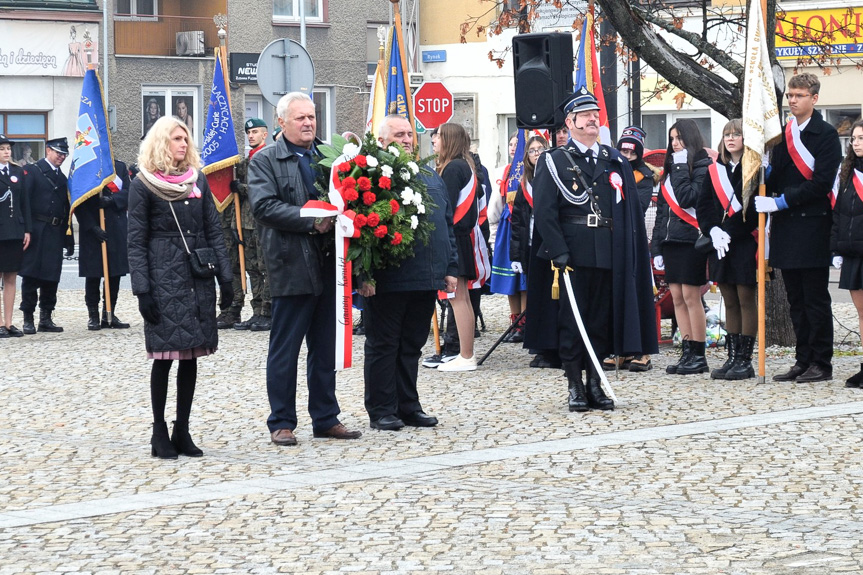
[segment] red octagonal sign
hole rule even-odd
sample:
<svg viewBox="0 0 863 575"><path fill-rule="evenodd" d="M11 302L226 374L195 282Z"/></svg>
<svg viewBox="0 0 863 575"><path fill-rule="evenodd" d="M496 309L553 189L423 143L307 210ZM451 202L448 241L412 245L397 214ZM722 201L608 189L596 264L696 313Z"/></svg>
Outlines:
<svg viewBox="0 0 863 575"><path fill-rule="evenodd" d="M424 82L414 94L414 109L415 119L427 129L433 129L450 120L453 114L453 94L440 82Z"/></svg>

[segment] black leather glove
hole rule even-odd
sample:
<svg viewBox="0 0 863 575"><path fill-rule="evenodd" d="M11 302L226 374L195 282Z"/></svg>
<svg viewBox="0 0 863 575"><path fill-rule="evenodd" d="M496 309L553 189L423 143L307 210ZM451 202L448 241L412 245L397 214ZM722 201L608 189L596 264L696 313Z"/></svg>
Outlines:
<svg viewBox="0 0 863 575"><path fill-rule="evenodd" d="M108 238L107 232L98 226L94 226L91 230L92 232L100 242L105 242Z"/></svg>
<svg viewBox="0 0 863 575"><path fill-rule="evenodd" d="M233 301L234 295L234 291L231 283L228 282L219 284L220 290L220 295L219 306L220 310L224 310L228 309L231 305Z"/></svg>
<svg viewBox="0 0 863 575"><path fill-rule="evenodd" d="M150 293L137 294L139 311L146 323L156 324L160 323L161 317L157 304Z"/></svg>
<svg viewBox="0 0 863 575"><path fill-rule="evenodd" d="M570 263L570 257L568 251L556 257L552 260L553 265L559 269L564 270Z"/></svg>
<svg viewBox="0 0 863 575"><path fill-rule="evenodd" d="M74 241L74 237L71 235L65 235L64 237L65 257L72 257L74 254L74 248L75 246Z"/></svg>
<svg viewBox="0 0 863 575"><path fill-rule="evenodd" d="M104 195L100 195L99 203L101 208L106 208L114 205L114 199L112 195L108 195L102 194Z"/></svg>
<svg viewBox="0 0 863 575"><path fill-rule="evenodd" d="M235 193L240 194L240 184L239 180L232 180L229 185L231 193Z"/></svg>

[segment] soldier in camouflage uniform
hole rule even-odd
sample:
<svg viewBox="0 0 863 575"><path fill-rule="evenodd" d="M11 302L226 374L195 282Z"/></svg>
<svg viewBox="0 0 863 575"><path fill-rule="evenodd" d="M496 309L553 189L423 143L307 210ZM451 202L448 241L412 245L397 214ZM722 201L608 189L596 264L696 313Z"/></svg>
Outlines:
<svg viewBox="0 0 863 575"><path fill-rule="evenodd" d="M245 268L251 280L253 316L247 320L235 323L233 327L238 330L269 331L271 324L271 300L268 288L263 253L259 250L255 222L248 197L247 174L249 162L254 154L266 146L268 133L266 123L257 117L247 120L244 126L251 148L249 155L236 166L236 179L231 184L231 188L240 198L241 221L244 249ZM242 307L244 294L239 290L239 301L236 296L232 308L238 304ZM236 218L231 218L231 236L236 236ZM239 281L239 264L237 260L236 266L235 283Z"/></svg>

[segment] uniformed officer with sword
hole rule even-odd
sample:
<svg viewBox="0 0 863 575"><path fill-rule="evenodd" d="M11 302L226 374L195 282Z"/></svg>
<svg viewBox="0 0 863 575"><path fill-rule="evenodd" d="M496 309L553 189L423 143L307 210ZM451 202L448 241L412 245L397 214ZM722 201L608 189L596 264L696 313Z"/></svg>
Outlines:
<svg viewBox="0 0 863 575"><path fill-rule="evenodd" d="M561 295L558 328L559 351L568 382L570 411L614 410L613 395L598 360L609 355L636 355L658 353L650 259L646 234L635 181L629 162L612 147L598 143L600 132L599 108L596 98L585 88L581 88L562 104L570 137L566 145L545 152L537 163L534 185L535 224L542 238L539 255L549 260L558 272L567 275L563 280L568 293ZM586 371L586 386L581 372Z"/></svg>

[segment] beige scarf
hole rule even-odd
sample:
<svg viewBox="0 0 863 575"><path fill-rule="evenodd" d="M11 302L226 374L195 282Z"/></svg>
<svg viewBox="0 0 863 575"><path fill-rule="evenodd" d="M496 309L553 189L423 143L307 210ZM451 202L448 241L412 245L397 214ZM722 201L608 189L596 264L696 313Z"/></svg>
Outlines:
<svg viewBox="0 0 863 575"><path fill-rule="evenodd" d="M168 173L169 176L181 175L186 176L174 183L168 182L161 179L141 166L139 169L139 175L146 187L158 197L167 201L175 201L185 199L190 195L198 178L198 170L191 168L184 174L176 174Z"/></svg>

